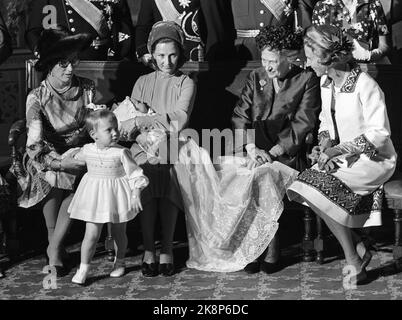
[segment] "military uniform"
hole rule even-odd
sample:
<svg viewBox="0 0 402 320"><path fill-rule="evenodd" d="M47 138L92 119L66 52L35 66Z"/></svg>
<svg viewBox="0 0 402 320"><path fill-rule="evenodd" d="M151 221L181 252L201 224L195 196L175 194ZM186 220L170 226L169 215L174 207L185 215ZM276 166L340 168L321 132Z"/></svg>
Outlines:
<svg viewBox="0 0 402 320"><path fill-rule="evenodd" d="M255 37L263 27L268 26L289 25L294 28L297 26L304 28L308 27L311 23L311 16L316 0L281 0L286 4L286 8L281 11L281 16L276 16L268 9L263 0L231 0L232 8L237 37L235 43L238 58L244 60L260 60L260 54L255 41ZM277 4L279 0L275 0Z"/></svg>
<svg viewBox="0 0 402 320"><path fill-rule="evenodd" d="M230 15L230 3L225 0L142 0L136 28L136 48L137 56L140 57L147 53L147 42L149 34L153 24L162 20L172 20L179 24L182 28L185 34L185 49L187 57L192 61L213 60L225 59L229 56L234 43L233 21Z"/></svg>
<svg viewBox="0 0 402 320"><path fill-rule="evenodd" d="M93 9L102 15L102 22L106 27L101 32L94 27L90 16L85 18L74 5L74 1L64 0L36 0L31 3L28 14L28 21L25 36L26 41L31 50L35 52L39 37L42 30L57 25L65 27L73 34L82 33L88 33L93 35L94 40L90 48L80 53L80 58L84 60L119 60L125 57L131 58L135 57L133 34L134 35L132 22L127 0L83 0L77 5L88 4L93 4Z"/></svg>

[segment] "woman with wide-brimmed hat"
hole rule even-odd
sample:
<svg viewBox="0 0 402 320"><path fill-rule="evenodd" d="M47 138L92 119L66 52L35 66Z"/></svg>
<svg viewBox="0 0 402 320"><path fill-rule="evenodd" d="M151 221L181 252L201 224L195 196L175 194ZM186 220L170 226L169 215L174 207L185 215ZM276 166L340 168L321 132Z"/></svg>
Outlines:
<svg viewBox="0 0 402 320"><path fill-rule="evenodd" d="M161 21L154 24L148 39L148 49L152 56L152 64L156 71L139 78L135 84L131 95L132 99L143 103L153 110L156 114L138 117L123 122L121 132L122 136L150 129L159 129L173 136L186 127L192 110L195 96L195 83L190 77L179 71L185 60L184 51L184 33L179 25L170 21ZM153 157L149 158L144 150L138 143L134 143L131 149L136 162L140 164L150 181L149 185L144 191L142 196L143 210L140 215L145 252L142 267L143 276L155 276L160 273L166 276L174 274L172 244L178 212L182 205L182 199L172 165L168 163L155 162ZM162 245L158 269L156 263L154 237L156 219L158 211L161 219L162 237Z"/></svg>
<svg viewBox="0 0 402 320"><path fill-rule="evenodd" d="M85 164L73 158L73 154L63 155L69 149L82 146L90 140L84 126L85 106L91 102L94 96L95 90L93 81L75 76L74 71L79 61L79 53L91 44L92 38L87 34L72 35L60 28L43 30L38 46L40 57L35 66L36 70L43 73L44 79L37 88L33 89L28 95L26 105L27 136L26 153L24 157L24 163L27 173L27 178L20 182L23 192L18 201L21 207L31 207L37 204L42 204L48 233L49 245L47 249L48 264L56 267L58 277L66 273L66 269L63 264L63 257L65 253L62 243L70 224L70 219L67 213L67 209L71 200L77 176L81 174Z"/></svg>

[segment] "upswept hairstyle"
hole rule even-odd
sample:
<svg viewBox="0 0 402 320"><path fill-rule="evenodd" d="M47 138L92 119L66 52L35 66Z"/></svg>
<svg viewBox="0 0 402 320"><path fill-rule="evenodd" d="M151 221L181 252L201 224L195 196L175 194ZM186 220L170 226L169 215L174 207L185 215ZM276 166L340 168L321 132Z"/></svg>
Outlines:
<svg viewBox="0 0 402 320"><path fill-rule="evenodd" d="M318 26L311 26L305 30L304 45L309 47L316 56L320 59L320 63L324 65L329 65L333 63L347 63L351 61L353 57L352 56L353 43L349 41L347 35L342 30L342 29L332 25L322 25Z"/></svg>
<svg viewBox="0 0 402 320"><path fill-rule="evenodd" d="M261 29L259 33L255 38L258 47L261 51L266 48L268 48L271 50L276 50L280 51L285 50L298 50L302 49L303 45L303 32L299 30L294 30L289 26L282 25L280 26L267 26Z"/></svg>
<svg viewBox="0 0 402 320"><path fill-rule="evenodd" d="M92 131L96 131L98 127L99 123L101 119L107 119L111 120L117 124L115 125L118 125L118 121L114 113L111 111L107 109L99 109L94 111L90 111L87 115L85 120L85 124L88 134Z"/></svg>

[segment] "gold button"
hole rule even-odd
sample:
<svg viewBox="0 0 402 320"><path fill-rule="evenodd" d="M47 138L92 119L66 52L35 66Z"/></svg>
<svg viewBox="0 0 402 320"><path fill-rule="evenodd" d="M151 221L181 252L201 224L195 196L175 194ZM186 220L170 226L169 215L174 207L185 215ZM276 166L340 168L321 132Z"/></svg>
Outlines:
<svg viewBox="0 0 402 320"><path fill-rule="evenodd" d="M71 31L74 32L77 30L75 28L71 28Z"/></svg>
<svg viewBox="0 0 402 320"><path fill-rule="evenodd" d="M74 22L74 19L69 19L69 22L72 23Z"/></svg>
<svg viewBox="0 0 402 320"><path fill-rule="evenodd" d="M264 25L265 24L261 22L259 25L261 26L259 27L263 27Z"/></svg>
<svg viewBox="0 0 402 320"><path fill-rule="evenodd" d="M72 14L74 12L72 10L68 10L68 14Z"/></svg>
<svg viewBox="0 0 402 320"><path fill-rule="evenodd" d="M264 14L264 10L260 10L260 14Z"/></svg>

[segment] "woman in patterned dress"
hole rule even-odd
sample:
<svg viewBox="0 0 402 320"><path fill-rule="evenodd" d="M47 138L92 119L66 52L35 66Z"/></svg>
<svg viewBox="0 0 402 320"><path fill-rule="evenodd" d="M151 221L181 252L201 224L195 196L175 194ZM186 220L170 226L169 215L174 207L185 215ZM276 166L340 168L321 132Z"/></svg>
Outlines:
<svg viewBox="0 0 402 320"><path fill-rule="evenodd" d="M313 11L312 22L313 25L332 25L344 29L353 42L354 46L352 53L354 58L359 61L364 62L389 63L389 59L384 56L390 51L390 33L387 26L384 11L379 0L327 0L319 1L315 6Z"/></svg>
<svg viewBox="0 0 402 320"><path fill-rule="evenodd" d="M341 29L333 26L313 26L307 30L305 38L305 51L307 59L307 65L312 67L321 80L322 110L320 114L319 145L314 147L312 155L314 166L310 169L303 171L287 191L290 199L307 205L323 219L341 244L344 252L349 272L345 278L351 285L359 284L367 277L365 269L371 258L371 254L357 238L351 228L358 228L381 225L381 210L382 186L392 175L395 169L396 155L390 136L390 127L383 92L375 81L358 67L350 64L352 46Z"/></svg>
<svg viewBox="0 0 402 320"><path fill-rule="evenodd" d="M91 36L84 34L71 35L62 29L51 29L43 31L38 47L41 56L34 67L39 71L44 73L45 78L38 87L30 92L27 98L26 107L27 134L26 153L24 159L27 175L25 181L19 181L23 191L18 201L21 207L31 207L37 204L42 204L48 233L49 244L47 250L48 263L56 268L58 276L65 275L67 271L62 262L64 250L62 244L70 224L70 220L67 209L72 197L77 175L81 174L85 164L73 158L72 154L64 155L67 150L74 147L80 147L90 141L84 126L84 118L87 110L85 106L91 102L95 91L94 84L91 80L75 76L73 72L79 61L78 56L79 52L89 46L92 40Z"/></svg>

